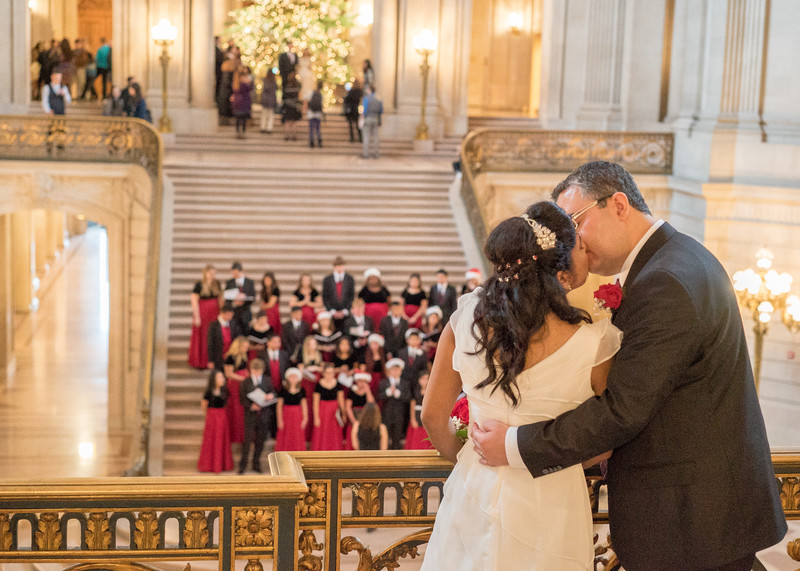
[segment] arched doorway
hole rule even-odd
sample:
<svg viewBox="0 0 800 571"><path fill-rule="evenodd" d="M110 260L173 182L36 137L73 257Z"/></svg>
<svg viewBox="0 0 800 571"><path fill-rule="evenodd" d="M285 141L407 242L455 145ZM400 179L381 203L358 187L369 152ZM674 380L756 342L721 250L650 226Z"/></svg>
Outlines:
<svg viewBox="0 0 800 571"><path fill-rule="evenodd" d="M514 116L537 117L539 113L541 78L542 12L543 0L473 0L471 53L468 86L468 103L470 116Z"/></svg>

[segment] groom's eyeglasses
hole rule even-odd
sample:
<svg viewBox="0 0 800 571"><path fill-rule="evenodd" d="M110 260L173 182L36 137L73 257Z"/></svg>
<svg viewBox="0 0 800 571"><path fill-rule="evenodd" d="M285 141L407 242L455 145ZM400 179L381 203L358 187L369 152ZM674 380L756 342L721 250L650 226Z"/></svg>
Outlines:
<svg viewBox="0 0 800 571"><path fill-rule="evenodd" d="M579 225L578 218L584 214L589 210L603 201L607 199L599 199L592 202L574 213L570 215L571 220L576 231Z"/></svg>

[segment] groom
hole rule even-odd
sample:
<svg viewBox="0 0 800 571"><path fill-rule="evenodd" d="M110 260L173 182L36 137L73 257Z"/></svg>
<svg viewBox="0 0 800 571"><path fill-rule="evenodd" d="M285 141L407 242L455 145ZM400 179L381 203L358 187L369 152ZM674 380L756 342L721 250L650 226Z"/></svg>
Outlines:
<svg viewBox="0 0 800 571"><path fill-rule="evenodd" d="M599 160L579 167L553 190L553 199L571 215L586 248L591 273L618 277L624 298L611 320L625 335L610 371L605 392L553 420L512 428L492 421L474 430L473 440L484 464L523 467L537 478L613 449L608 465L609 515L613 547L626 571L709 570L750 571L756 552L780 542L787 530L778 495L765 428L756 393L740 314L729 278L720 263L703 246L666 223L653 218L630 174L619 165Z"/></svg>

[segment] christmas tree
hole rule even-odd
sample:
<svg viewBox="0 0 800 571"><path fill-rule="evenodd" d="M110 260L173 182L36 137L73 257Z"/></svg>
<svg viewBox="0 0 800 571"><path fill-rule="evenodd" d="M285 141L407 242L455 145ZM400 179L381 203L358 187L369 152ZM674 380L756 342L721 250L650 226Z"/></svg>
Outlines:
<svg viewBox="0 0 800 571"><path fill-rule="evenodd" d="M347 0L254 0L247 5L229 13L231 22L225 33L241 50L243 63L251 68L257 78L263 78L269 68L277 69L278 57L286 48L287 42L292 42L294 51L299 54L308 51L315 76L324 82L324 99L330 105L336 101L334 94L337 87L353 81L352 73L347 61L351 44L345 39L345 33L352 24L352 16L347 13Z"/></svg>

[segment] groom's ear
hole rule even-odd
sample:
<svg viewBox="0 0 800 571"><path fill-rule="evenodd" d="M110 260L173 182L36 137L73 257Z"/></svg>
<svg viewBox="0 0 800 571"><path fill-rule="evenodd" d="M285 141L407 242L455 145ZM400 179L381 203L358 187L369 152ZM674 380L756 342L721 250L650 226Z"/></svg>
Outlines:
<svg viewBox="0 0 800 571"><path fill-rule="evenodd" d="M617 192L609 198L610 204L619 220L623 221L627 220L630 214L631 210L630 204L627 196L621 192Z"/></svg>

